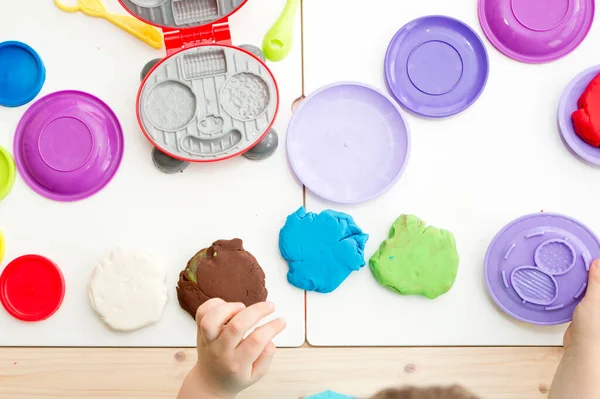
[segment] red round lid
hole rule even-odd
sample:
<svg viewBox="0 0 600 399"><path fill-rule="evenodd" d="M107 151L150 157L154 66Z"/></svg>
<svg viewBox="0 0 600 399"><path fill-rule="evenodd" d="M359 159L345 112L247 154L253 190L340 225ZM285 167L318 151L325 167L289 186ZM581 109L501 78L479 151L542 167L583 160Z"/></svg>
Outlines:
<svg viewBox="0 0 600 399"><path fill-rule="evenodd" d="M0 301L9 314L20 320L27 321L39 321L47 319L57 311L63 300L65 292L64 278L58 266L47 258L37 255L25 255L15 259L8 264L0 276Z"/></svg>

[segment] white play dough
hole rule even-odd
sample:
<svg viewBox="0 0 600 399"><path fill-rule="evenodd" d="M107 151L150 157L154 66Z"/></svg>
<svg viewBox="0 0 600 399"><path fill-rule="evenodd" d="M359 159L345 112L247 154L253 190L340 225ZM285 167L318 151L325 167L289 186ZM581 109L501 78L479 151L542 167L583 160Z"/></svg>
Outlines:
<svg viewBox="0 0 600 399"><path fill-rule="evenodd" d="M93 270L89 284L88 292L92 307L109 326L116 330L123 331L129 331L138 329L157 322L162 316L168 297L165 281L166 275L164 268L156 263L149 255L142 252L119 249L115 250L106 258L101 261Z"/></svg>

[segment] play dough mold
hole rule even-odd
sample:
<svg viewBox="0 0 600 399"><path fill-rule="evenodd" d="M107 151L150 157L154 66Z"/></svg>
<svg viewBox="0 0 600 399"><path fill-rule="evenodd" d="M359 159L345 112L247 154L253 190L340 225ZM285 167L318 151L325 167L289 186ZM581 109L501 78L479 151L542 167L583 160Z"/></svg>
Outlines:
<svg viewBox="0 0 600 399"><path fill-rule="evenodd" d="M548 213L541 213L522 217L510 223L499 232L490 245L485 258L485 278L490 294L494 300L505 312L519 320L541 325L558 324L570 321L575 307L583 297L587 284L587 274L592 261L600 256L600 243L594 234L576 220L560 215Z"/></svg>
<svg viewBox="0 0 600 399"><path fill-rule="evenodd" d="M448 231L430 226L416 216L408 215L401 215L394 223L390 230L388 239L383 241L379 249L370 259L370 267L376 280L383 286L403 295L422 295L432 300L449 291L455 282L459 262L459 258L453 234Z"/></svg>
<svg viewBox="0 0 600 399"><path fill-rule="evenodd" d="M353 271L357 271L365 265L364 248L369 236L363 233L351 216L343 213L327 210L317 214L311 212L307 213L302 206L298 211L288 216L286 223L280 232L279 241L279 246L282 256L288 263L289 269L287 277L289 283L303 290L327 293L334 291Z"/></svg>
<svg viewBox="0 0 600 399"><path fill-rule="evenodd" d="M107 325L118 331L129 331L138 329L157 322L161 319L168 297L165 281L166 275L164 268L148 255L142 252L116 249L96 266L91 275L88 290L90 302L93 308Z"/></svg>
<svg viewBox="0 0 600 399"><path fill-rule="evenodd" d="M246 151L256 144L268 130L275 118L278 102L275 80L264 64L252 55L234 48L221 46L202 46L183 51L168 58L156 66L144 82L140 94L138 109L141 123L150 140L163 152L175 158L190 161L208 161L226 158Z"/></svg>
<svg viewBox="0 0 600 399"><path fill-rule="evenodd" d="M174 28L183 28L212 23L232 13L244 3L244 0L121 0L122 4L129 12L138 16L150 24Z"/></svg>
<svg viewBox="0 0 600 399"><path fill-rule="evenodd" d="M198 307L211 298L220 298L228 302L240 302L248 306L266 300L268 293L265 284L265 273L252 254L244 250L242 240L238 239L216 241L213 245L200 251L190 259L186 267L180 274L177 289L177 294L180 306L194 318Z"/></svg>

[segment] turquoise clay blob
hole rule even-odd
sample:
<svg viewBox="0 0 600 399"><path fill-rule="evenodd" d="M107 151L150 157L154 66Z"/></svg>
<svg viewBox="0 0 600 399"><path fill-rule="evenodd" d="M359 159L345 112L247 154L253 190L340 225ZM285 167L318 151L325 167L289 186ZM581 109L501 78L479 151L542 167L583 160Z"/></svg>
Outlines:
<svg viewBox="0 0 600 399"><path fill-rule="evenodd" d="M288 262L289 269L287 277L289 283L300 289L322 293L328 293L334 291L353 271L357 271L365 265L364 247L369 237L356 224L351 216L343 213L327 210L317 214L311 212L307 213L303 206L298 211L288 216L286 223L280 232L279 245L282 257Z"/></svg>
<svg viewBox="0 0 600 399"><path fill-rule="evenodd" d="M372 273L379 284L403 295L422 295L430 299L434 299L449 291L455 282L459 262L459 258L454 237L451 232L426 225L424 221L415 216L409 215L401 215L394 223L390 230L388 239L383 241L379 249L371 258L369 263Z"/></svg>
<svg viewBox="0 0 600 399"><path fill-rule="evenodd" d="M340 394L332 391L325 391L327 392L322 392L322 393L307 397L304 399L356 399L356 398L345 395Z"/></svg>

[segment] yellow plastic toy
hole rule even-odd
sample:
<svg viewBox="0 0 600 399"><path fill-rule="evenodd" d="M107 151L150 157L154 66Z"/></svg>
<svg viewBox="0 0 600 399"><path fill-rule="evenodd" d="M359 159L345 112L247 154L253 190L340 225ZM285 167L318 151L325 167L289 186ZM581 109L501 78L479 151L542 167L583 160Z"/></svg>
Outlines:
<svg viewBox="0 0 600 399"><path fill-rule="evenodd" d="M72 6L63 4L58 0L54 0L57 7L66 12L74 13L79 11L91 17L96 17L105 19L156 49L162 48L163 42L162 36L159 30L143 22L132 16L117 15L108 12L103 4L98 0L78 0L78 5Z"/></svg>
<svg viewBox="0 0 600 399"><path fill-rule="evenodd" d="M4 236L1 230L0 233L0 263L1 263L4 257L5 251L5 245Z"/></svg>

